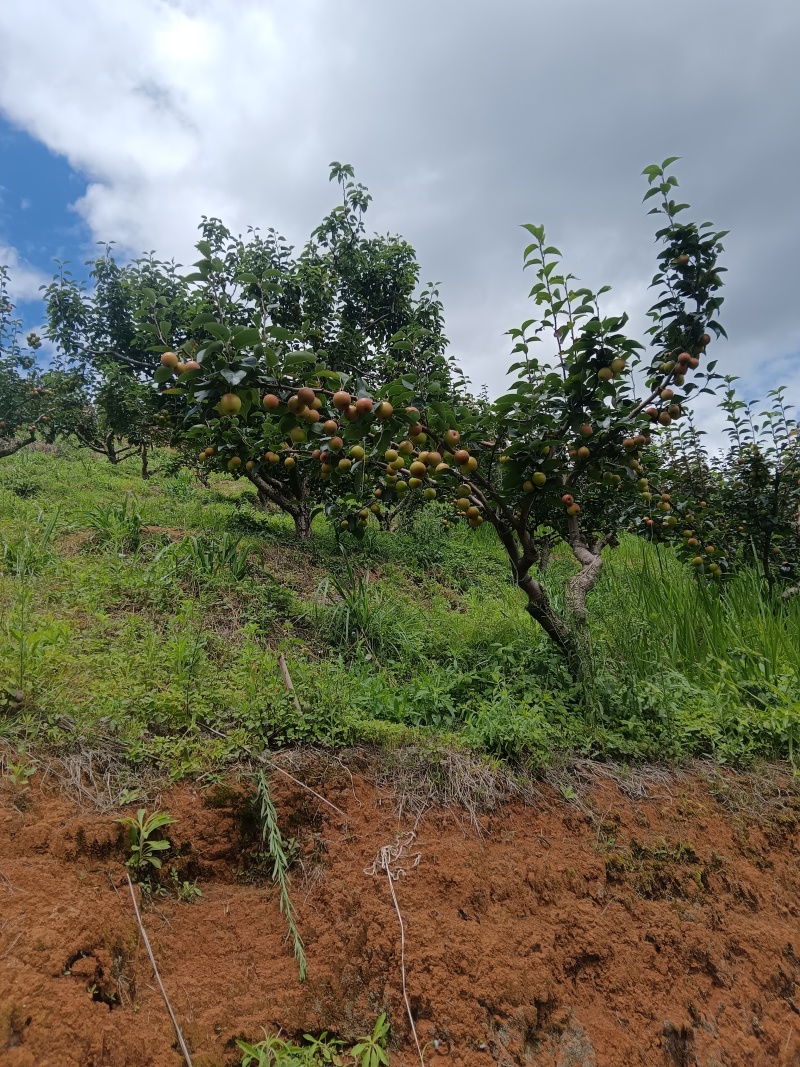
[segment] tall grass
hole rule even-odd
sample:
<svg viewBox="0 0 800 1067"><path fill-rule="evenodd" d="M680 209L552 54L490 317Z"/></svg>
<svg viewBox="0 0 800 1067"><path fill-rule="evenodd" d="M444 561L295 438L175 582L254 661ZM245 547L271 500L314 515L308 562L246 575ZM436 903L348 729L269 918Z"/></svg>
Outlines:
<svg viewBox="0 0 800 1067"><path fill-rule="evenodd" d="M399 658L412 647L420 631L410 622L410 613L378 583L373 582L369 570L357 570L345 553L340 569L334 571L321 582L316 591L312 602L311 615L322 635L335 647L350 653L361 651L370 657Z"/></svg>
<svg viewBox="0 0 800 1067"><path fill-rule="evenodd" d="M800 680L800 599L781 600L779 589L770 593L754 569L744 569L723 584L696 579L669 550L630 538L610 557L593 599L592 614L595 625L608 639L609 655L632 671L648 676L667 667L707 681L710 671L716 679L722 674L735 684L776 683L781 679Z"/></svg>
<svg viewBox="0 0 800 1067"><path fill-rule="evenodd" d="M650 692L649 703L667 718L679 744L686 733L713 713L721 732L736 735L744 749L782 751L794 759L800 734L800 600L782 600L779 590L770 591L755 569L745 569L721 584L697 579L667 550L629 537L609 558L591 604L595 674L615 677L628 697L626 710L641 714L641 694Z"/></svg>

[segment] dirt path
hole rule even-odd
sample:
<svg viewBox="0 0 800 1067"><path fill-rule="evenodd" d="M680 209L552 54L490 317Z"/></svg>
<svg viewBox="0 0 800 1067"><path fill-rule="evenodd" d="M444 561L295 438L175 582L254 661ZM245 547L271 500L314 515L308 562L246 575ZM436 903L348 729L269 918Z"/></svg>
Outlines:
<svg viewBox="0 0 800 1067"><path fill-rule="evenodd" d="M420 819L398 865L406 870L395 886L406 925L409 993L418 1028L429 1065L531 1064L558 1067L690 1067L786 1067L800 1064L800 798L776 771L758 792L732 776L683 775L654 782L648 799L631 799L607 778L594 781L576 805L543 784L534 803L508 803L481 817L478 835L463 811L431 809ZM300 985L274 890L259 870L249 808L235 789L179 786L162 795L159 804L177 819L170 831L180 878L197 879L203 896L193 905L179 901L171 888L144 912L144 922L196 1067L237 1064L235 1037L260 1038L262 1027L294 1035L326 1029L352 1040L386 1007L392 1020L392 1064L417 1063L400 991L399 931L385 876L364 873L380 849L414 826L412 819L397 820L392 796L359 777L341 773L320 787L347 815L346 821L294 786L275 786L282 826L299 844L292 888L308 956L308 981ZM164 1067L182 1062L136 926L124 877L125 842L113 814L99 814L35 779L27 792L6 783L0 790L0 1063L8 1067Z"/></svg>

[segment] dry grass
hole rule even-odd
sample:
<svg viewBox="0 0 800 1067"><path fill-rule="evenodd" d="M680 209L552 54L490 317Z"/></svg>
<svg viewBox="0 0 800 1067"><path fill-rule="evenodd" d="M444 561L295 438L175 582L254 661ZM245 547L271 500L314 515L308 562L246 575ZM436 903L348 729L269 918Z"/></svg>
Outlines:
<svg viewBox="0 0 800 1067"><path fill-rule="evenodd" d="M730 814L774 832L787 832L800 824L800 782L788 764L765 764L742 772L700 760L678 768L659 765L628 766L581 759L567 760L538 772L523 773L465 750L432 746L408 745L391 748L361 746L337 751L313 747L280 750L263 754L275 770L286 772L308 791L322 793L332 785L350 790L358 800L354 775L378 788L382 801L393 804L398 819L410 816L416 823L430 808L445 808L466 814L466 824L477 834L483 833L481 818L514 801L550 808L555 803L569 803L594 821L597 813L591 795L594 786L610 782L632 802L673 802L689 778L704 780L716 801ZM38 750L21 758L30 760L39 782L53 781L61 792L83 805L106 813L135 798L151 801L171 783L165 769L128 764L121 747L112 737L100 736L86 749L76 745L71 752ZM0 778L12 781L11 765L20 763L20 753L7 742L0 742ZM219 770L226 779L252 771L251 761L237 761Z"/></svg>
<svg viewBox="0 0 800 1067"><path fill-rule="evenodd" d="M396 806L398 818L409 813L417 822L431 807L447 807L466 813L472 829L479 834L483 831L479 817L495 810L502 804L511 800L521 800L527 802L541 801L543 797L533 777L526 780L514 774L506 767L464 750L407 746L388 751L377 749L369 750L367 765L361 773L373 778L378 786L390 794Z"/></svg>

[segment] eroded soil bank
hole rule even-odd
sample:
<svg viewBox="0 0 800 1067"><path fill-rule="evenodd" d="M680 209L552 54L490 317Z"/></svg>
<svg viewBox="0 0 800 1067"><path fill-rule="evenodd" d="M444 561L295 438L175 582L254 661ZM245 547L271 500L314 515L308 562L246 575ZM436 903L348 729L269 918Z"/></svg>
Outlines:
<svg viewBox="0 0 800 1067"><path fill-rule="evenodd" d="M428 1064L517 1064L613 1067L698 1064L707 1067L800 1064L800 796L781 768L747 778L709 768L615 779L585 766L564 792L544 783L479 815L477 828L463 808L431 806L420 816L398 813L398 786L313 758L294 771L344 812L344 818L292 783L276 778L274 791L284 833L298 842L292 889L308 957L308 979L302 986L258 845L252 809L240 786L180 785L148 800L172 814L173 865L180 880L196 880L202 895L194 904L177 899L170 876L142 913L168 993L197 1067L237 1064L235 1037L260 1038L263 1027L294 1035L326 1029L350 1040L368 1029L384 1008L392 1021L392 1064L418 1063L402 1001L398 923L385 874L369 870L381 848L414 830L395 865L397 898L405 923L408 992L422 1043ZM103 813L50 776L38 774L27 789L6 780L0 790L0 1063L12 1067L172 1067L183 1062L136 925L124 873L126 841L113 811Z"/></svg>

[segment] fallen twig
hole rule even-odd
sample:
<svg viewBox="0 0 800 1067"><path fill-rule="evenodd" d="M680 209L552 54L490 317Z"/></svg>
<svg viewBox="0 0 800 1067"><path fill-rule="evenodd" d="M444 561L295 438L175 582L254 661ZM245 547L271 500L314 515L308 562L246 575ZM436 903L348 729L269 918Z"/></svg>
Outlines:
<svg viewBox="0 0 800 1067"><path fill-rule="evenodd" d="M180 1047L188 1067L193 1067L191 1058L178 1023L163 985L153 952L145 929L143 924L136 899L132 881L128 872L126 870L126 876L137 921L155 976L175 1030Z"/></svg>
<svg viewBox="0 0 800 1067"><path fill-rule="evenodd" d="M394 888L394 880L406 874L405 868L399 867L393 870L392 865L399 859L406 848L412 844L417 836L412 830L403 835L398 835L395 844L383 846L370 867L365 869L365 873L374 878L380 869L386 873L388 883L392 899L398 918L401 936L401 980L403 996L412 1033L422 1066L425 1067L423 1054L419 1042L411 1009L406 987L405 948L405 939L404 924ZM421 854L417 853L412 866L416 867L420 862Z"/></svg>
<svg viewBox="0 0 800 1067"><path fill-rule="evenodd" d="M302 709L293 684L284 655L281 652L278 657L278 662L286 687L292 694L296 709L300 714Z"/></svg>

